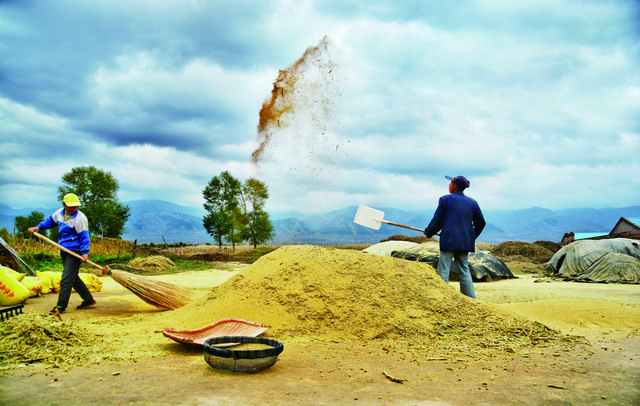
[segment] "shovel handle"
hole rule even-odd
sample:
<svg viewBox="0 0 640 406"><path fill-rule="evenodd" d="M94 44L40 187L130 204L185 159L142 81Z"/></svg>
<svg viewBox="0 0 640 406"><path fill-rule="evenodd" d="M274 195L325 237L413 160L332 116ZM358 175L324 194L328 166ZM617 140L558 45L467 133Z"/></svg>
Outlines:
<svg viewBox="0 0 640 406"><path fill-rule="evenodd" d="M37 232L33 232L33 235L55 246L69 254L91 265L96 268L101 270L103 275L108 273L110 267L106 266L103 267L87 259L85 259L80 255L62 246L41 234Z"/></svg>
<svg viewBox="0 0 640 406"><path fill-rule="evenodd" d="M416 231L423 233L424 231L424 229L422 229L414 227L401 224L385 220L378 220L380 221L386 224L387 224L408 229Z"/></svg>
<svg viewBox="0 0 640 406"><path fill-rule="evenodd" d="M383 223L412 230L424 233L424 229L414 227L401 224L385 220L378 220L381 221ZM435 234L435 235L439 236L439 233Z"/></svg>

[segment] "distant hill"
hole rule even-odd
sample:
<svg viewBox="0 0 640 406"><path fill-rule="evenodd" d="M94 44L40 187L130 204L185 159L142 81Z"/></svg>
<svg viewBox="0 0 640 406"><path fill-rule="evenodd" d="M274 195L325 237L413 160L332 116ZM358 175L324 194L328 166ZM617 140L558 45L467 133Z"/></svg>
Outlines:
<svg viewBox="0 0 640 406"><path fill-rule="evenodd" d="M506 241L517 241L532 242L542 240L560 242L565 232L609 232L621 217L637 217L640 212L640 206L623 208L587 209L571 209L555 211L537 207L519 210L484 211L484 216L488 224L478 240L495 244ZM305 219L273 221L276 232L275 244L305 243L330 245L335 244L356 244L375 243L394 234L412 236L420 235L419 233L399 227L383 224L379 230L370 229L353 223L353 219L357 210L357 205ZM398 223L420 228L425 228L433 215L433 211L423 213L404 211L391 208L376 208L385 212L384 219Z"/></svg>
<svg viewBox="0 0 640 406"><path fill-rule="evenodd" d="M199 215L198 208L187 207L160 200L140 200L127 202L131 210L131 215L125 225L126 233L122 236L126 240L142 243L161 243L165 241L169 243L183 242L188 244L213 242L212 237L208 235L202 224L202 215Z"/></svg>
<svg viewBox="0 0 640 406"><path fill-rule="evenodd" d="M640 217L640 206L594 209L587 208L567 209L554 211L536 207L518 210L484 211L487 226L478 240L495 244L505 241L517 241L532 242L540 240L559 242L565 232L609 232L621 217ZM378 231L353 223L357 205L321 214L306 216L296 213L280 213L270 214L276 235L271 244L298 244L335 245L340 244L371 244L395 234L414 236L421 234L410 230L384 224ZM141 243L163 243L163 238L169 243L214 243L212 237L207 234L202 225L203 209L198 207L187 207L160 200L139 200L126 202L131 208L131 216L127 222L124 239ZM376 208L384 211L386 220L424 229L434 212L418 212L406 211L390 208ZM16 215L27 215L34 210L50 215L56 208L15 210L0 204L0 228L4 227L11 232Z"/></svg>

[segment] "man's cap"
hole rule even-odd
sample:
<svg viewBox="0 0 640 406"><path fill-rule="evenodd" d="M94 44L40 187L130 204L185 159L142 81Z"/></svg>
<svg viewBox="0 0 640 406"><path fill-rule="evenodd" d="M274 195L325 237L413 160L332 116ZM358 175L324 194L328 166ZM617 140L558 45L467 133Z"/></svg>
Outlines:
<svg viewBox="0 0 640 406"><path fill-rule="evenodd" d="M71 193L69 193L65 195L63 199L63 203L67 206L72 207L77 207L81 205L79 199L76 194Z"/></svg>
<svg viewBox="0 0 640 406"><path fill-rule="evenodd" d="M458 176L454 177L448 176L444 177L457 185L463 189L468 188L470 185L470 181L466 178L463 176Z"/></svg>

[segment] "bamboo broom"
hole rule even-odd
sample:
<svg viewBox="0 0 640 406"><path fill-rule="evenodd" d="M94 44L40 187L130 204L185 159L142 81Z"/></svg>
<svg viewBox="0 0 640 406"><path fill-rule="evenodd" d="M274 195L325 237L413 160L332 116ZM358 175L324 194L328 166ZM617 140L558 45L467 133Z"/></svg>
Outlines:
<svg viewBox="0 0 640 406"><path fill-rule="evenodd" d="M147 303L156 307L170 310L179 308L189 303L191 299L191 295L189 290L183 287L169 283L138 275L119 270L111 269L107 264L103 267L89 260L85 260L78 254L60 245L48 238L34 231L33 235L84 261L96 268L101 270L103 275L109 275L118 283L133 293Z"/></svg>

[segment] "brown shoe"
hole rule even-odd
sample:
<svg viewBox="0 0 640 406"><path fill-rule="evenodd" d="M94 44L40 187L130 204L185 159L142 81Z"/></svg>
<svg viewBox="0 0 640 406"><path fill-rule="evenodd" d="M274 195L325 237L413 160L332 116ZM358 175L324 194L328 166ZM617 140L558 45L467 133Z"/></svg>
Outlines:
<svg viewBox="0 0 640 406"><path fill-rule="evenodd" d="M75 308L78 309L83 309L93 305L97 303L96 302L95 299L92 298L91 300L83 302Z"/></svg>
<svg viewBox="0 0 640 406"><path fill-rule="evenodd" d="M48 313L51 315L58 315L65 312L65 309L62 308L58 306L56 306Z"/></svg>

